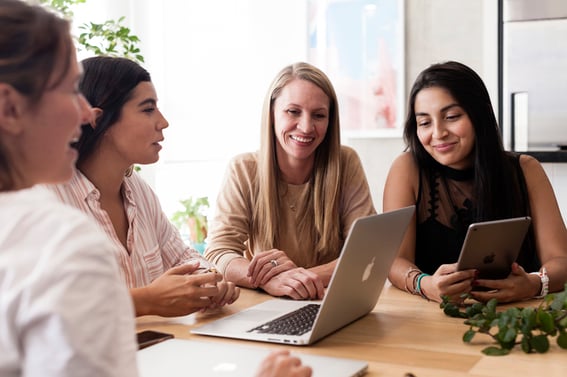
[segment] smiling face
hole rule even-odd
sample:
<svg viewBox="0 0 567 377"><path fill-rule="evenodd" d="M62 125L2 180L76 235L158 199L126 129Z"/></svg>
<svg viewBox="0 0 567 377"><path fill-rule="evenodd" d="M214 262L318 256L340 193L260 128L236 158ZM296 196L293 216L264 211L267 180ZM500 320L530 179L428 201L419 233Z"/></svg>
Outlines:
<svg viewBox="0 0 567 377"><path fill-rule="evenodd" d="M142 81L132 90L132 97L123 105L118 121L110 127L106 133L100 146L100 153L112 154L114 161L118 161L124 168L134 164L148 164L156 162L159 158L159 152L162 148L160 144L164 139L162 130L169 125L157 106L157 96L153 83L146 81Z"/></svg>
<svg viewBox="0 0 567 377"><path fill-rule="evenodd" d="M443 165L456 169L465 169L471 167L473 163L473 151L475 143L475 131L469 116L446 89L438 87L430 87L421 90L416 96L414 108L416 116L417 134L419 140L427 152L438 162Z"/></svg>
<svg viewBox="0 0 567 377"><path fill-rule="evenodd" d="M301 169L312 168L317 147L322 143L325 137L329 123L330 100L323 90L310 81L299 79L293 79L282 89L273 106L274 131L277 139L276 151L280 168L285 173L297 168Z"/></svg>
<svg viewBox="0 0 567 377"><path fill-rule="evenodd" d="M24 125L23 131L17 138L19 154L14 161L23 181L17 184L21 187L26 187L38 183L57 183L68 180L72 175L77 154L76 150L71 147L72 142L77 140L80 135L80 125L89 120L92 115L90 106L78 89L78 82L83 70L77 61L74 49L67 56L61 57L52 76L57 78L65 65L65 60L70 59L68 68L62 80L55 86L46 91L37 105L28 107L24 110L22 120Z"/></svg>

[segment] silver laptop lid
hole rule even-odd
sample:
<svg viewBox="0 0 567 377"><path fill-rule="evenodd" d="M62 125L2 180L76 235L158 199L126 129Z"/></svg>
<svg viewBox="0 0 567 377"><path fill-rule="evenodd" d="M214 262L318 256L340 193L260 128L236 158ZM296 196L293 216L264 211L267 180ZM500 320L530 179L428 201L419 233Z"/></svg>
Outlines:
<svg viewBox="0 0 567 377"><path fill-rule="evenodd" d="M316 321L312 330L311 342L315 341L367 314L375 307L382 290L392 264L397 254L406 230L415 210L415 205L380 214L360 218L355 221L345 243L324 298Z"/></svg>
<svg viewBox="0 0 567 377"><path fill-rule="evenodd" d="M270 348L222 342L206 342L189 340L171 339L136 352L140 377L166 377L207 376L232 377L254 376L262 360L275 348ZM361 376L366 372L368 365L367 361L334 357L328 357L304 354L294 352L293 355L300 357L303 364L308 365L313 369L313 377L338 377Z"/></svg>

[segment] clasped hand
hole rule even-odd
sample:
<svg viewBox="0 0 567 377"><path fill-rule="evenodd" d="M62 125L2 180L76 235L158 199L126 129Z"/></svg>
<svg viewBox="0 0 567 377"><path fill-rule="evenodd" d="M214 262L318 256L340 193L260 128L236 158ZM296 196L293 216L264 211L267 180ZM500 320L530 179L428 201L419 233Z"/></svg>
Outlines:
<svg viewBox="0 0 567 377"><path fill-rule="evenodd" d="M225 281L222 274L215 272L210 272L199 274L192 274L199 269L199 261L189 263L177 266L170 269L150 284L147 289L153 308L152 313L164 316L183 316L201 310L214 309L234 302L239 296L240 290L234 283Z"/></svg>
<svg viewBox="0 0 567 377"><path fill-rule="evenodd" d="M322 299L324 292L324 286L322 281L318 275L306 269L297 266L283 251L276 249L272 249L267 251L255 254L250 264L247 275L249 277L251 285L255 287L260 287L268 293L274 296L287 296L294 299Z"/></svg>

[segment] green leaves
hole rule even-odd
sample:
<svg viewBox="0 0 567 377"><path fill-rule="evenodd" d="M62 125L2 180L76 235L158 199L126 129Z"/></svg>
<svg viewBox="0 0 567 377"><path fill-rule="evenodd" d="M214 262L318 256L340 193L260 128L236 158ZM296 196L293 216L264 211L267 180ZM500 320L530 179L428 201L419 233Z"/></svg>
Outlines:
<svg viewBox="0 0 567 377"><path fill-rule="evenodd" d="M81 33L78 38L81 50L90 51L97 55L117 56L139 61L143 63L145 58L140 54L140 50L137 46L140 41L136 35L132 35L130 29L122 25L125 18L121 17L117 20L108 20L101 24L91 22L83 24L79 27Z"/></svg>
<svg viewBox="0 0 567 377"><path fill-rule="evenodd" d="M448 317L465 318L464 323L470 327L463 335L463 342L470 344L477 334L484 334L490 336L497 345L484 348L482 352L487 355L494 356L508 355L518 343L524 353L546 353L550 347L550 338L557 337L556 342L560 348L567 349L567 283L563 291L547 295L538 307L529 307L521 308L513 307L503 311L497 311L497 300L490 300L486 304L475 302L462 307L450 302L448 297L444 297L440 306ZM462 298L471 298L466 295Z"/></svg>
<svg viewBox="0 0 567 377"><path fill-rule="evenodd" d="M131 34L131 30L123 25L125 17L121 17L117 20L108 20L102 23L85 23L79 26L80 34L77 38L78 46L79 51L87 51L97 55L101 55L121 57L127 58L136 61L140 63L144 63L144 58L138 46L140 39L135 35ZM85 3L86 0L40 0L40 3L54 10L59 12L68 19L72 19L73 15L72 8L78 4Z"/></svg>

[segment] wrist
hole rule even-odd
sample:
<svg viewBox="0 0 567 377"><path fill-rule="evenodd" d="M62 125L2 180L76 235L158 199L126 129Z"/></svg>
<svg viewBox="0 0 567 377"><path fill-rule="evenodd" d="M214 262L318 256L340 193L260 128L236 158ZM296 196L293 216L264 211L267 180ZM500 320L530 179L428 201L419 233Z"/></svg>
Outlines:
<svg viewBox="0 0 567 377"><path fill-rule="evenodd" d="M549 278L547 274L547 271L545 267L542 267L540 271L530 273L530 275L537 275L539 279L540 284L539 285L539 290L534 297L537 298L541 298L545 296L549 293Z"/></svg>
<svg viewBox="0 0 567 377"><path fill-rule="evenodd" d="M423 298L429 301L429 299L426 294L423 288L423 284L424 278L429 277L430 275L426 273L420 273L417 277L415 287L416 294L418 294Z"/></svg>
<svg viewBox="0 0 567 377"><path fill-rule="evenodd" d="M131 288L130 291L130 295L132 299L134 308L135 310L135 314L137 317L140 316L148 315L152 314L151 311L148 298L148 291L147 287Z"/></svg>

